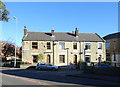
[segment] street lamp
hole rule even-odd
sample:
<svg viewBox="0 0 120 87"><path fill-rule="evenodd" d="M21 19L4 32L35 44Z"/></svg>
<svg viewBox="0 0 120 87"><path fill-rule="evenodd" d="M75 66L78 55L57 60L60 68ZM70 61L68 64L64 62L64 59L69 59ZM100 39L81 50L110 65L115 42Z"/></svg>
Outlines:
<svg viewBox="0 0 120 87"><path fill-rule="evenodd" d="M16 67L16 36L17 34L16 34L15 35L15 56L14 63L14 67ZM14 16L13 18L15 19L16 23L16 29L15 30L16 32L17 33L17 21L17 17Z"/></svg>
<svg viewBox="0 0 120 87"><path fill-rule="evenodd" d="M54 64L54 46L57 44L54 43L55 39L54 33L54 29L51 30L52 36L51 35L52 45L53 49L52 47L53 51L53 66Z"/></svg>

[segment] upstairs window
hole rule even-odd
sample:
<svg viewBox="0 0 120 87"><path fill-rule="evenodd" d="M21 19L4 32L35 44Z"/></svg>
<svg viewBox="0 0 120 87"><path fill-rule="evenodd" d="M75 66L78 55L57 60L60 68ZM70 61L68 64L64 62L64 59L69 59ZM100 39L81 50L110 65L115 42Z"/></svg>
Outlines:
<svg viewBox="0 0 120 87"><path fill-rule="evenodd" d="M36 42L32 42L32 49L38 49L38 43Z"/></svg>
<svg viewBox="0 0 120 87"><path fill-rule="evenodd" d="M106 49L109 50L110 48L110 42L106 42Z"/></svg>
<svg viewBox="0 0 120 87"><path fill-rule="evenodd" d="M77 43L73 43L73 49L77 49Z"/></svg>
<svg viewBox="0 0 120 87"><path fill-rule="evenodd" d="M90 43L85 43L85 50L90 50L91 46Z"/></svg>
<svg viewBox="0 0 120 87"><path fill-rule="evenodd" d="M102 49L102 43L98 43L98 49Z"/></svg>
<svg viewBox="0 0 120 87"><path fill-rule="evenodd" d="M65 48L65 43L63 42L61 42L59 43L60 49L64 50Z"/></svg>
<svg viewBox="0 0 120 87"><path fill-rule="evenodd" d="M51 49L51 43L49 42L47 42L47 49Z"/></svg>

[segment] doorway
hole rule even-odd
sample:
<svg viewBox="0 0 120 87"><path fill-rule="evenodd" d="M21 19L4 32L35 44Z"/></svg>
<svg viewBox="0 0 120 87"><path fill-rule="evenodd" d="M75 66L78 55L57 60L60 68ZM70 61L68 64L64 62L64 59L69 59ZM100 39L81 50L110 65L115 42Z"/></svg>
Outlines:
<svg viewBox="0 0 120 87"><path fill-rule="evenodd" d="M77 64L77 55L74 55L74 63Z"/></svg>
<svg viewBox="0 0 120 87"><path fill-rule="evenodd" d="M51 59L50 55L47 55L46 62L51 63Z"/></svg>

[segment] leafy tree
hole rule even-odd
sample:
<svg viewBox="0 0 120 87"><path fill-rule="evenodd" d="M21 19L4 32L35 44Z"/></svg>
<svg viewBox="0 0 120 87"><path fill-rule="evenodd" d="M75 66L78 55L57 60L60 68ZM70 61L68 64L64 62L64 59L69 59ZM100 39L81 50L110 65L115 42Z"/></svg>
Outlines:
<svg viewBox="0 0 120 87"><path fill-rule="evenodd" d="M9 18L8 16L10 12L6 9L6 5L0 0L0 21L4 21L8 22Z"/></svg>
<svg viewBox="0 0 120 87"><path fill-rule="evenodd" d="M2 53L3 53L5 58L9 56L13 56L15 52L15 46L11 44L7 43L4 43Z"/></svg>
<svg viewBox="0 0 120 87"><path fill-rule="evenodd" d="M38 61L42 61L44 59L44 55L42 53L38 55Z"/></svg>

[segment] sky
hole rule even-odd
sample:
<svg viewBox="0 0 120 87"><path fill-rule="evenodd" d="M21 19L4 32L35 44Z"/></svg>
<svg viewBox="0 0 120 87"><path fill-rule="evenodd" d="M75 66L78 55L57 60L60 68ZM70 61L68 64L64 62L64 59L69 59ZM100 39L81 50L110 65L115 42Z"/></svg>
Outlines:
<svg viewBox="0 0 120 87"><path fill-rule="evenodd" d="M55 32L70 32L74 31L76 27L79 29L79 33L97 33L102 37L108 34L117 32L118 30L118 2L5 2L6 5L8 10L10 11L10 16L9 14L10 19L9 22L2 22L2 31L1 29L2 35L2 40L7 41L16 42L17 46L21 46L22 44L21 45L23 35L24 27L25 26L27 27L28 31L50 32L51 32L51 29L54 28ZM17 17L17 32L16 29L16 19L12 18L15 16Z"/></svg>
<svg viewBox="0 0 120 87"><path fill-rule="evenodd" d="M3 0L1 1L8 2L118 2L120 0Z"/></svg>

